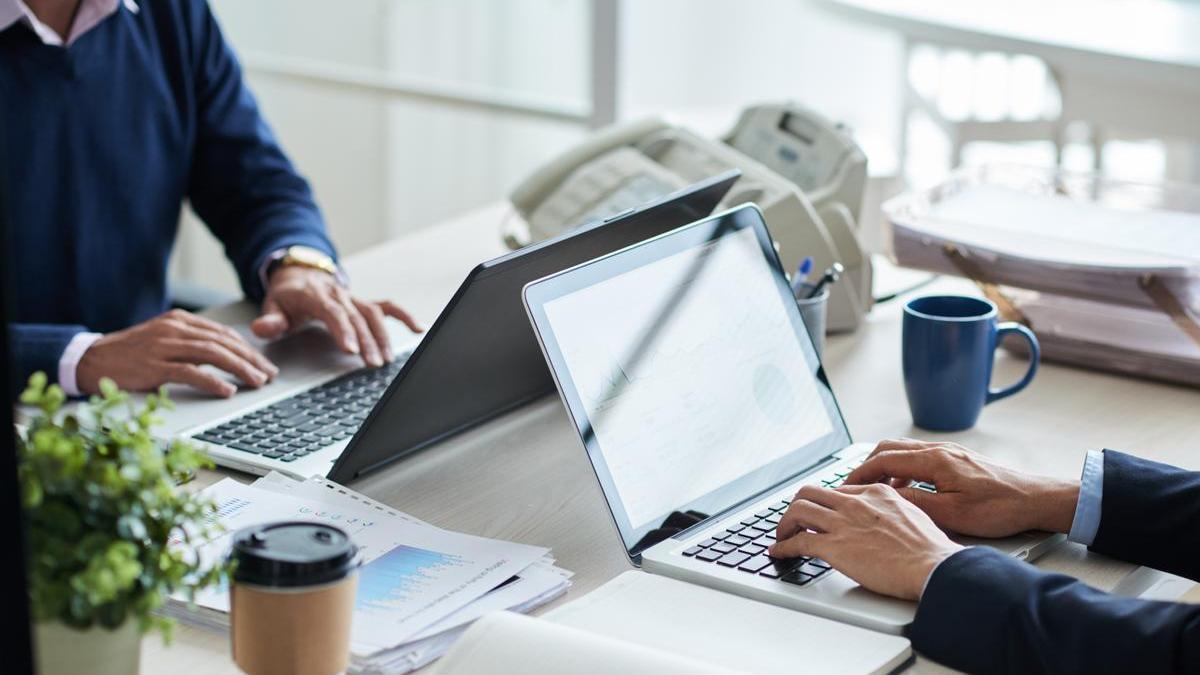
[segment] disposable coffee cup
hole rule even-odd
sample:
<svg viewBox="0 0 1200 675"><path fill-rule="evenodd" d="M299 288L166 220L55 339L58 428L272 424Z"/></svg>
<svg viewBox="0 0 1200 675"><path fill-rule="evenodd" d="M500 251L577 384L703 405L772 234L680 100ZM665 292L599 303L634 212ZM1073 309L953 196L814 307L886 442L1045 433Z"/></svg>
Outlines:
<svg viewBox="0 0 1200 675"><path fill-rule="evenodd" d="M794 294L797 304L818 356L823 358L823 351L825 342L827 307L830 294L828 283L815 297L808 297L814 288L814 284L804 283L799 285Z"/></svg>
<svg viewBox="0 0 1200 675"><path fill-rule="evenodd" d="M281 522L243 529L235 533L231 556L236 565L231 586L231 626L233 659L249 675L330 675L346 670L349 664L351 626L359 564L357 548L341 529L323 524L300 522Z"/></svg>

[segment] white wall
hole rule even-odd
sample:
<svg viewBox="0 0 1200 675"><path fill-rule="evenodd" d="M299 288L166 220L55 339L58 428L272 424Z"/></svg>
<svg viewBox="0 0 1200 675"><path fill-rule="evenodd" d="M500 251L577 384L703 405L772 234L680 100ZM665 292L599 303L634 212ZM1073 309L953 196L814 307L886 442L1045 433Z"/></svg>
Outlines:
<svg viewBox="0 0 1200 675"><path fill-rule="evenodd" d="M894 36L848 24L800 0L653 0L646 2L625 2L621 106L624 117L664 111L697 112L698 121L723 116L731 126L740 109L753 102L788 99L804 103L856 128L883 136L894 135L899 86L899 42Z"/></svg>
<svg viewBox="0 0 1200 675"><path fill-rule="evenodd" d="M531 169L584 136L581 126L466 110L327 87L255 71L258 56L311 59L436 83L455 83L588 106L591 2L584 0L351 0L335 3L300 0L210 0L232 44L241 54L265 114L302 173L310 179L338 247L348 253L505 196ZM619 118L667 113L701 130L716 133L731 125L739 109L752 102L787 99L802 101L853 125L880 146L894 133L898 47L893 38L836 21L799 0L624 0L621 4ZM192 219L185 219L175 269L177 277L236 292L234 275L220 261L219 247Z"/></svg>

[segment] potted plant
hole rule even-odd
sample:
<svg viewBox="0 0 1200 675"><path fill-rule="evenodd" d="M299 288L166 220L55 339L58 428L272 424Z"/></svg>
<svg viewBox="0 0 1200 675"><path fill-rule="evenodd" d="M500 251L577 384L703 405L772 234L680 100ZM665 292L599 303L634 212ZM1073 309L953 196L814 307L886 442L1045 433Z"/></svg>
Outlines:
<svg viewBox="0 0 1200 675"><path fill-rule="evenodd" d="M180 481L210 463L205 454L179 440L164 449L153 440L150 429L161 422L155 412L171 404L163 392L148 396L139 408L110 380L101 381L101 395L64 412L65 395L58 385L47 386L45 374L35 374L19 400L38 409L18 441L19 480L29 542L30 597L39 670L44 674L71 673L137 673L142 634L157 628L169 640L171 621L154 613L171 593L189 594L221 580L227 571L221 565L203 569L174 543L212 534L215 507L177 488Z"/></svg>

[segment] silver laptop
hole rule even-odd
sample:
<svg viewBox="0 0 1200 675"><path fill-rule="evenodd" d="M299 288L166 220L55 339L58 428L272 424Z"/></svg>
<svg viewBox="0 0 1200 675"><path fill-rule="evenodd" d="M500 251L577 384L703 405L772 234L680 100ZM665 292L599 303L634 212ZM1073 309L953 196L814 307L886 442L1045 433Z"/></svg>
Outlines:
<svg viewBox="0 0 1200 675"><path fill-rule="evenodd" d="M917 605L871 593L818 559L771 560L764 553L791 498L802 484L837 486L873 447L853 443L791 293L759 210L747 204L527 285L523 297L535 333L596 474L630 559L646 570L763 601L886 632L899 633L912 621ZM1063 537L1033 533L987 543L1013 555L1033 559Z"/></svg>

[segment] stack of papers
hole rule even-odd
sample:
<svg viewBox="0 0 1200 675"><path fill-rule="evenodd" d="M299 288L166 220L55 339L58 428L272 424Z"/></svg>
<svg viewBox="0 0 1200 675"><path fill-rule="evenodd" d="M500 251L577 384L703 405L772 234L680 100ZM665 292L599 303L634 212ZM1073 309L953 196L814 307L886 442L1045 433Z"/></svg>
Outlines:
<svg viewBox="0 0 1200 675"><path fill-rule="evenodd" d="M1200 213L1155 209L1125 210L1058 194L1036 193L1004 185L952 182L929 193L899 197L885 205L891 226L893 253L899 264L943 273L963 275L944 251L947 244L958 248L989 275L985 281L1055 294L1134 306L1153 307L1153 302L1138 283L1146 275L1157 275L1187 309L1200 313Z"/></svg>
<svg viewBox="0 0 1200 675"><path fill-rule="evenodd" d="M1083 189L1068 195L1064 176L1010 167L985 167L962 172L932 190L904 195L885 204L896 262L905 266L973 278L979 282L999 285L1021 315L1003 317L1026 322L1039 337L1045 360L1200 386L1200 251L1200 195L1171 193L1167 187L1132 186L1092 177ZM1014 341L1005 344L1016 352L1025 349ZM1139 202L1130 195L1155 195Z"/></svg>
<svg viewBox="0 0 1200 675"><path fill-rule="evenodd" d="M336 525L348 533L359 547L362 558L352 632L352 673L405 673L437 659L471 623L488 612L503 610L525 613L563 594L569 586L570 573L554 565L549 549L450 532L411 517L319 477L301 482L274 472L249 486L227 478L203 491L200 496L215 501L225 533L197 547L196 553L204 563L227 556L234 533L241 528L280 520L308 520ZM193 608L182 598L172 598L163 613L192 624L216 630L229 629L229 589L222 587L199 593Z"/></svg>
<svg viewBox="0 0 1200 675"><path fill-rule="evenodd" d="M1117 306L1081 299L1007 288L1005 292L1035 331L1046 359L1080 367L1106 370L1141 377L1196 386L1200 384L1200 345L1177 327L1168 315L1156 310ZM1023 339L1004 342L1005 349L1025 356L1028 347Z"/></svg>

